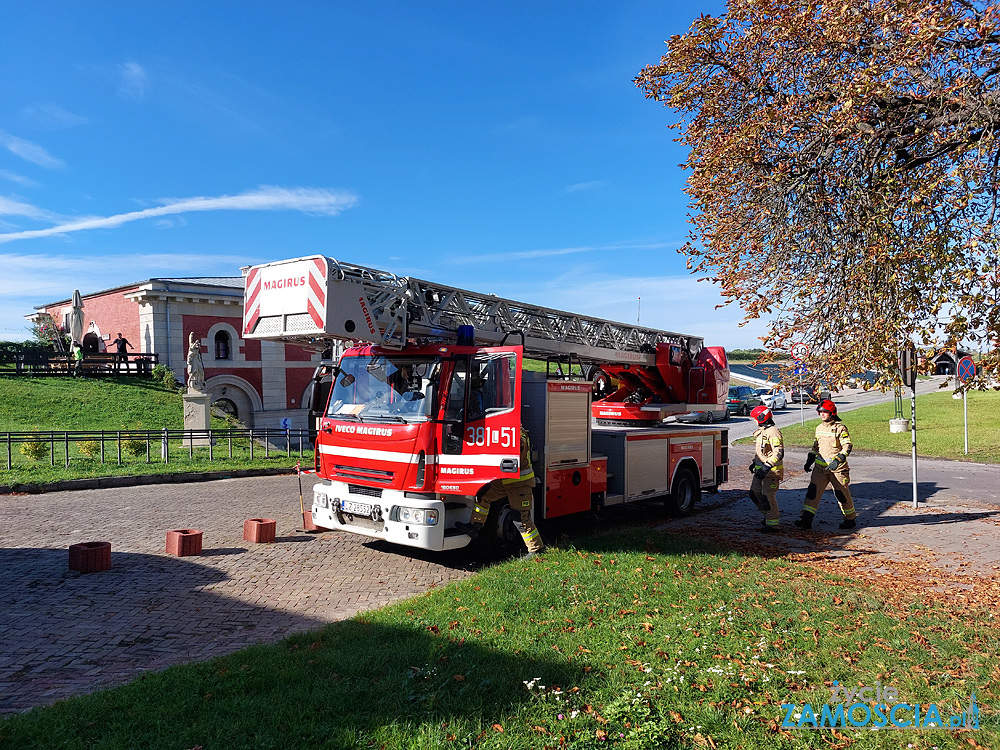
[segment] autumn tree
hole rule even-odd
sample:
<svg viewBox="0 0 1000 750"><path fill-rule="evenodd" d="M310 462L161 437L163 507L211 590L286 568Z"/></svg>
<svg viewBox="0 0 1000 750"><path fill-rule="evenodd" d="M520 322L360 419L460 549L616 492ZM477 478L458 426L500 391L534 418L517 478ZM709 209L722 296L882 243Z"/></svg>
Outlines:
<svg viewBox="0 0 1000 750"><path fill-rule="evenodd" d="M998 168L1000 164L1000 5L973 0L843 0L836 2L781 0L731 0L723 17L700 16L686 34L672 37L660 62L642 69L634 83L676 113L677 140L690 149L685 165L693 228L685 252L692 270L716 281L727 299L742 306L747 320L765 316L771 322L765 348L783 350L799 339L811 345L811 368L837 383L864 367L885 372L883 383L890 382L899 346L909 339L920 345L985 345L987 377L997 375L1000 317L998 294Z"/></svg>

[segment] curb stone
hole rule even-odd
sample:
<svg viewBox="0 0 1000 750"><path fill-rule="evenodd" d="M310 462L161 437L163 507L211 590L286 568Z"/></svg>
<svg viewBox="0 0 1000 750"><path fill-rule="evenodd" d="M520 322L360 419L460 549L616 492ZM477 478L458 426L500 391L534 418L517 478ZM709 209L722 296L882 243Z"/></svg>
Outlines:
<svg viewBox="0 0 1000 750"><path fill-rule="evenodd" d="M288 468L246 469L222 471L115 476L77 479L39 484L0 485L0 495L21 493L36 494L50 492L95 489L118 488L141 485L184 483L210 481L220 479L292 474L296 471L293 466Z"/></svg>

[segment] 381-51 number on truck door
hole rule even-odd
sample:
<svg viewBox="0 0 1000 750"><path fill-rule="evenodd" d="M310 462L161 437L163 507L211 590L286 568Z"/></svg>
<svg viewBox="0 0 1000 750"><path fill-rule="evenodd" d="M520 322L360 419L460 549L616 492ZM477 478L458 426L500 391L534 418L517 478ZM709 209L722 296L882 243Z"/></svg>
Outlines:
<svg viewBox="0 0 1000 750"><path fill-rule="evenodd" d="M503 448L512 448L518 448L517 427L503 427L496 429L483 426L475 427L466 427L466 434L465 443L471 446L482 446L489 447L493 445L498 445Z"/></svg>

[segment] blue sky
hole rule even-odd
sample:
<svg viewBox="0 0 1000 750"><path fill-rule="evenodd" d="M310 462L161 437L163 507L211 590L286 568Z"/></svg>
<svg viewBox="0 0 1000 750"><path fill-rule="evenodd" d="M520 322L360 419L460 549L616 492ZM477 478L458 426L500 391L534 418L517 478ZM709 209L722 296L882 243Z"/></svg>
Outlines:
<svg viewBox="0 0 1000 750"><path fill-rule="evenodd" d="M6 85L0 108L0 339L27 338L25 315L40 304L156 276L238 275L242 265L320 253L347 261L548 306L626 322L635 321L641 293L641 324L693 333L730 348L756 346L761 324L740 328L738 308L713 309L721 300L712 285L694 281L676 251L687 235L681 152L667 127L669 112L645 99L630 81L644 64L657 61L670 34L682 33L701 12L720 12L722 3L345 3L183 2L101 3L39 2L8 5L0 31L0 74Z"/></svg>

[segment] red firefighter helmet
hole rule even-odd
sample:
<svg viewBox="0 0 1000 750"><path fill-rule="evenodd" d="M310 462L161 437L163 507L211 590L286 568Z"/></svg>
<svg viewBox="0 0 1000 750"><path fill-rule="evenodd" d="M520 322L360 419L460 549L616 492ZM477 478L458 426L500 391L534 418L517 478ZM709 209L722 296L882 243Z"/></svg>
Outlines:
<svg viewBox="0 0 1000 750"><path fill-rule="evenodd" d="M751 412L751 417L757 421L758 425L762 425L764 424L773 418L772 412L766 405L761 405L754 408Z"/></svg>
<svg viewBox="0 0 1000 750"><path fill-rule="evenodd" d="M817 412L824 411L828 412L832 415L837 415L837 409L836 405L832 400L828 399L823 399L817 407Z"/></svg>

